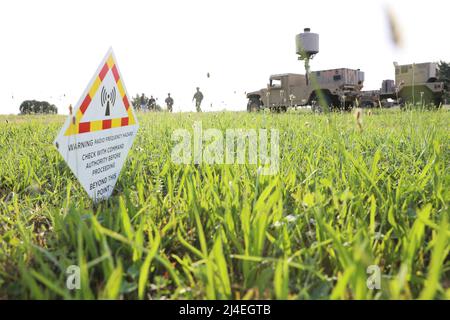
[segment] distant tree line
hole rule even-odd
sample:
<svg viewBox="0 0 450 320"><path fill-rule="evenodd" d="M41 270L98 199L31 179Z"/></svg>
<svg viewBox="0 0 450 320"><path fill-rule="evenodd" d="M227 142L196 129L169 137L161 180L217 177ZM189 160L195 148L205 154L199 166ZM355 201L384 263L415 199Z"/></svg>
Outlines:
<svg viewBox="0 0 450 320"><path fill-rule="evenodd" d="M442 61L440 61L438 65L439 70L439 74L438 77L440 81L444 82L445 93L444 94L444 100L450 101L450 63Z"/></svg>
<svg viewBox="0 0 450 320"><path fill-rule="evenodd" d="M57 107L54 105L46 101L27 100L22 102L19 108L21 114L57 114L58 112Z"/></svg>

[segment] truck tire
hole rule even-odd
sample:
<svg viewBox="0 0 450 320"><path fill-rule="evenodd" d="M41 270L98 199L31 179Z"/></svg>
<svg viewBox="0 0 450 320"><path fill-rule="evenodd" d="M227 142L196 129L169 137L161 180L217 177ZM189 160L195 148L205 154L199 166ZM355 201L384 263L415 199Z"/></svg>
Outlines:
<svg viewBox="0 0 450 320"><path fill-rule="evenodd" d="M281 111L281 107L277 106L274 106L270 107L271 112L274 113L280 113Z"/></svg>
<svg viewBox="0 0 450 320"><path fill-rule="evenodd" d="M323 111L322 107L321 106L317 104L318 105L312 105L311 108L312 112L315 113L322 113Z"/></svg>
<svg viewBox="0 0 450 320"><path fill-rule="evenodd" d="M323 92L323 99L325 101L321 101L316 93L317 92L313 92L310 97L309 101L310 101L312 111L316 113L322 113L325 109L331 110L332 108L332 100L330 96L330 95L325 92ZM315 104L313 104L313 101L315 101Z"/></svg>
<svg viewBox="0 0 450 320"><path fill-rule="evenodd" d="M248 103L247 107L247 111L250 112L257 112L259 111L261 107L261 103L258 101L254 99L251 99Z"/></svg>

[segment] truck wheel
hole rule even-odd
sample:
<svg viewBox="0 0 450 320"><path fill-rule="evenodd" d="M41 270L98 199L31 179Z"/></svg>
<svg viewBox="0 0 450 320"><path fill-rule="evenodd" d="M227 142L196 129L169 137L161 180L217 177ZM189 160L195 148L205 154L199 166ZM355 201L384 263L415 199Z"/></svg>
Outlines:
<svg viewBox="0 0 450 320"><path fill-rule="evenodd" d="M253 101L255 100L248 102L247 111L250 112L258 112L260 109L260 103L257 101Z"/></svg>
<svg viewBox="0 0 450 320"><path fill-rule="evenodd" d="M323 112L323 108L319 105L316 105L312 106L312 111L315 113L321 113Z"/></svg>
<svg viewBox="0 0 450 320"><path fill-rule="evenodd" d="M313 106L312 104L312 111L315 112L319 113L323 112L323 110L327 109L331 111L332 105L332 100L330 96L326 93L324 91L323 95L324 101L321 101L315 92L311 95L311 96L309 100L311 103L315 100L315 105Z"/></svg>

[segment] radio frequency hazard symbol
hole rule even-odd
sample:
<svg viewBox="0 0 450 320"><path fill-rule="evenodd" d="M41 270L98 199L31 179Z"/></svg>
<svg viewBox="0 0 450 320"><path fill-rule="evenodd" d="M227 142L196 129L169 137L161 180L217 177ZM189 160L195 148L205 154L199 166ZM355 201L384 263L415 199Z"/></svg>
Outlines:
<svg viewBox="0 0 450 320"><path fill-rule="evenodd" d="M110 198L119 175L138 130L138 125L135 113L129 101L127 92L113 50L110 49L101 63L85 91L66 121L55 141L56 147L91 198L95 201Z"/></svg>

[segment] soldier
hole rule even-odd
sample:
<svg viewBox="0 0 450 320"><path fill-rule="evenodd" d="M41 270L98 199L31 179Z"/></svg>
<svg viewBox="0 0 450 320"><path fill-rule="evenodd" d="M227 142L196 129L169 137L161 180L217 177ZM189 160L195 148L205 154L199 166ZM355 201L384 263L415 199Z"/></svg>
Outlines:
<svg viewBox="0 0 450 320"><path fill-rule="evenodd" d="M167 106L168 111L171 112L172 112L172 109L174 102L173 98L170 95L170 93L168 93L168 96L165 100L165 102Z"/></svg>
<svg viewBox="0 0 450 320"><path fill-rule="evenodd" d="M140 109L144 111L145 111L146 107L145 98L145 96L143 92L140 98Z"/></svg>
<svg viewBox="0 0 450 320"><path fill-rule="evenodd" d="M150 99L148 101L148 106L151 111L155 111L156 107L156 101L152 95L151 95Z"/></svg>
<svg viewBox="0 0 450 320"><path fill-rule="evenodd" d="M203 99L203 95L199 88L199 87L196 88L197 92L194 95L192 101L195 100L196 102L196 108L197 112L202 112L200 106L201 108L201 103Z"/></svg>

